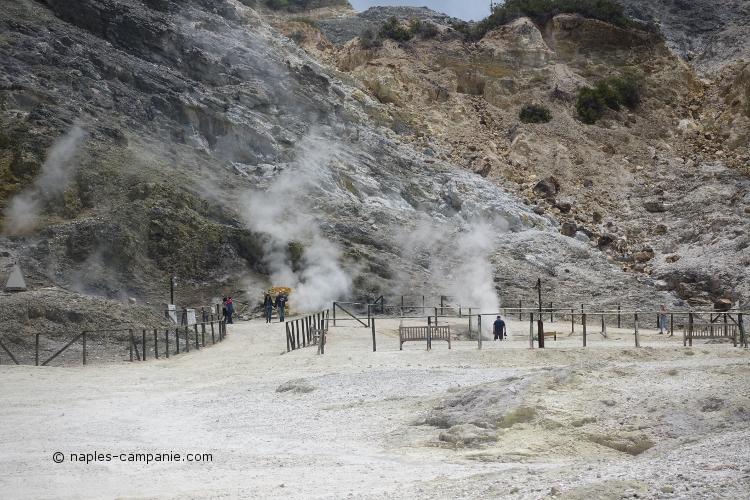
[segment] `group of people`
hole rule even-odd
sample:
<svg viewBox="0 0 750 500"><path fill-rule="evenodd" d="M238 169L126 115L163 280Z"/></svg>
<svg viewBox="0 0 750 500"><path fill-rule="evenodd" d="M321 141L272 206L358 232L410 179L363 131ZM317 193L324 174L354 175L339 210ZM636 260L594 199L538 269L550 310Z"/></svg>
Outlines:
<svg viewBox="0 0 750 500"><path fill-rule="evenodd" d="M229 297L223 297L222 301L223 309L222 308L223 315L226 319L226 324L233 324L232 317L234 310L234 302L231 296Z"/></svg>
<svg viewBox="0 0 750 500"><path fill-rule="evenodd" d="M277 309L280 322L284 322L286 309L288 303L288 299L284 293L279 293L274 301L270 294L266 294L264 300L264 304L266 323L270 323L271 321L273 309Z"/></svg>

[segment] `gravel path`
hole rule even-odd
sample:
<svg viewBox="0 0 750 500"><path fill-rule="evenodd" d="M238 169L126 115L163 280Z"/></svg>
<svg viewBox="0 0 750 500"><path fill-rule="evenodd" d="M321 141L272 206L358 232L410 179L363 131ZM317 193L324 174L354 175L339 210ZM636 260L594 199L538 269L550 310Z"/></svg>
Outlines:
<svg viewBox="0 0 750 500"><path fill-rule="evenodd" d="M416 343L407 343L401 352L394 334L398 321L378 320L378 352L373 354L369 329L332 327L324 357L311 348L286 353L282 326L254 321L232 326L225 343L165 360L66 367L0 366L0 450L0 490L5 498L355 498L444 499L463 498L564 499L677 498L750 498L747 429L750 419L748 351L722 343L683 348L679 339L666 340L644 331L644 349L635 349L623 330L622 340L598 340L583 350L572 336L544 351L527 349L527 341L487 342L481 352L473 342L436 343L431 353ZM128 462L129 453L212 454L211 461ZM74 462L71 454L112 454L111 461ZM518 408L532 408L533 417L524 421L507 420ZM455 422L439 428L425 423L442 414ZM52 461L55 451L65 454L62 464ZM491 415L489 428L473 425ZM520 331L524 325L511 323L512 329Z"/></svg>

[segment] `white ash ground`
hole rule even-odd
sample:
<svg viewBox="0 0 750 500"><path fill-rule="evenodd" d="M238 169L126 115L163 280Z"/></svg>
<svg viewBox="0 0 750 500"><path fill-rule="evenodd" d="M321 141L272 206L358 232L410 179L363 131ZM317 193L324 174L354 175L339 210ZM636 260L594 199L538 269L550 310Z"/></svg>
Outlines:
<svg viewBox="0 0 750 500"><path fill-rule="evenodd" d="M231 326L226 342L166 360L60 368L0 366L3 385L0 401L1 488L12 498L348 498L451 499L458 498L567 499L674 498L750 498L750 471L748 442L750 354L729 344L703 344L683 349L681 338L657 336L654 330L642 330L644 348L636 349L625 329L620 340L591 339L588 349L579 347L580 337L565 337L545 350L528 350L525 336L511 342L486 341L479 352L475 342L436 343L431 353L415 342L398 351L397 320L378 320L378 352L373 354L369 329L332 327L325 356L316 355L314 347L286 353L282 325L253 321ZM144 464L111 462L70 463L69 453L213 453L213 462ZM519 408L533 408L526 422L506 418ZM436 415L447 416L444 428L419 424ZM636 446L647 442L654 446L636 455L617 450ZM51 460L57 450L67 455L60 465ZM512 330L525 331L527 324L511 322ZM445 440L449 434L466 440Z"/></svg>

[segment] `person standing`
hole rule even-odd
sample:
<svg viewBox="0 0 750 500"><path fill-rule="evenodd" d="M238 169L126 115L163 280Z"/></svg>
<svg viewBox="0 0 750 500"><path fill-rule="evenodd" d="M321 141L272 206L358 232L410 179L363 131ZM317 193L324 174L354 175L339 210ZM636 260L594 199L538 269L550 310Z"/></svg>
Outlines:
<svg viewBox="0 0 750 500"><path fill-rule="evenodd" d="M660 304L660 310L663 311L659 313L658 318L658 325L660 330L658 334L664 334L663 330L667 328L667 320L665 304ZM669 329L668 332L669 334Z"/></svg>
<svg viewBox="0 0 750 500"><path fill-rule="evenodd" d="M285 322L285 310L287 303L287 297L282 291L276 298L275 303L278 313L280 322Z"/></svg>
<svg viewBox="0 0 750 500"><path fill-rule="evenodd" d="M265 309L266 324L271 322L272 312L274 305L273 301L270 294L266 294L264 299L264 303L263 305Z"/></svg>
<svg viewBox="0 0 750 500"><path fill-rule="evenodd" d="M234 310L233 304L233 300L230 295L227 299L226 309L227 313L227 323L229 324L233 324L232 317Z"/></svg>
<svg viewBox="0 0 750 500"><path fill-rule="evenodd" d="M494 340L498 340L498 337L502 341L504 337L507 337L507 331L505 322L500 318L502 317L498 315L496 320L494 321L493 326Z"/></svg>

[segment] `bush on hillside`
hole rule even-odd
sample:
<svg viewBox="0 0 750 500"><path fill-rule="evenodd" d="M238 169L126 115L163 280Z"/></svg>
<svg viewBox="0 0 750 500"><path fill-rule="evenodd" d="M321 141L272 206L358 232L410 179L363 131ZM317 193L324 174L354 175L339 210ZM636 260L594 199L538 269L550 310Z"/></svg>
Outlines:
<svg viewBox="0 0 750 500"><path fill-rule="evenodd" d="M307 7L311 0L264 0L264 4L268 7L274 10L282 10L293 11L303 9Z"/></svg>
<svg viewBox="0 0 750 500"><path fill-rule="evenodd" d="M296 22L305 24L313 28L318 31L322 32L322 30L319 24L315 21L307 17L293 17L289 19L289 22Z"/></svg>
<svg viewBox="0 0 750 500"><path fill-rule="evenodd" d="M552 118L552 114L548 108L539 104L525 104L519 113L519 117L523 123L544 123L549 122Z"/></svg>
<svg viewBox="0 0 750 500"><path fill-rule="evenodd" d="M381 26L378 32L378 38L384 39L389 38L398 41L408 41L414 36L411 30L402 25L394 15L385 23Z"/></svg>
<svg viewBox="0 0 750 500"><path fill-rule="evenodd" d="M659 27L653 23L644 23L630 19L625 16L625 9L623 5L614 0L507 0L504 4L495 7L491 15L479 22L473 27L466 23L460 23L454 24L454 28L473 40L479 40L490 30L509 23L521 17L528 17L538 24L542 24L548 21L558 14L565 13L578 14L588 18L596 19L623 28L635 29L659 34Z"/></svg>
<svg viewBox="0 0 750 500"><path fill-rule="evenodd" d="M410 25L410 29L411 33L415 36L420 36L424 38L433 38L438 35L439 31L437 26L430 22L421 20L416 18L411 21Z"/></svg>
<svg viewBox="0 0 750 500"><path fill-rule="evenodd" d="M598 81L593 88L585 87L580 89L576 106L576 110L584 123L593 124L607 107L616 111L620 110L622 105L634 110L639 104L642 81L642 75L631 71L623 78L614 77Z"/></svg>
<svg viewBox="0 0 750 500"><path fill-rule="evenodd" d="M374 31L370 28L366 28L360 33L359 38L359 44L361 48L367 50L379 47L383 44L380 39L378 39Z"/></svg>

